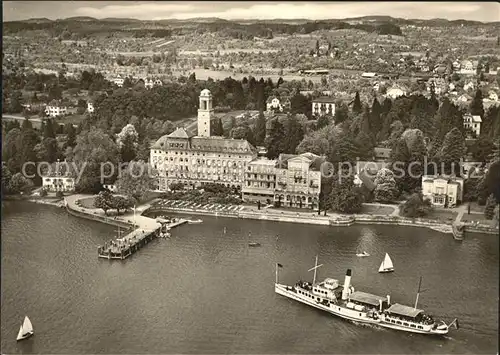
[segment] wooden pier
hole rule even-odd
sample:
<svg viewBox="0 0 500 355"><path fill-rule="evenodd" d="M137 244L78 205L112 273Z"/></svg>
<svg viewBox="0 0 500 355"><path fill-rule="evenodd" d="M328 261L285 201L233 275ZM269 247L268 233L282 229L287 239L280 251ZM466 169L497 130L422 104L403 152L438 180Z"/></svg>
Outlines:
<svg viewBox="0 0 500 355"><path fill-rule="evenodd" d="M140 228L133 231L122 238L118 238L98 247L98 257L113 260L123 260L128 257L159 236L162 231L170 229L186 223L189 221L181 219L167 224L160 223L155 229L144 230Z"/></svg>

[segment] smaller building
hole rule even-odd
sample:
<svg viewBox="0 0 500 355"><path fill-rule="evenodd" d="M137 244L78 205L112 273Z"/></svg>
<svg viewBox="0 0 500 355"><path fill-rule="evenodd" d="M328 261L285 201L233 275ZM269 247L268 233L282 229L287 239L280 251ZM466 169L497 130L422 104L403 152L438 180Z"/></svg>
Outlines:
<svg viewBox="0 0 500 355"><path fill-rule="evenodd" d="M463 199L463 193L464 179L457 177L429 175L424 175L422 178L422 193L425 198L431 201L432 205L442 207L453 207L461 203Z"/></svg>
<svg viewBox="0 0 500 355"><path fill-rule="evenodd" d="M109 190L110 192L115 193L117 190L116 185L112 184L105 184L104 183L103 188Z"/></svg>
<svg viewBox="0 0 500 355"><path fill-rule="evenodd" d="M46 115L50 117L56 117L66 115L68 112L66 105L62 104L62 102L58 100L53 100L46 106L45 111Z"/></svg>
<svg viewBox="0 0 500 355"><path fill-rule="evenodd" d="M74 191L75 187L75 180L74 176L76 176L72 170L72 164L65 162L58 162L52 164L45 171L41 173L42 183L42 188L49 192L70 192Z"/></svg>
<svg viewBox="0 0 500 355"><path fill-rule="evenodd" d="M313 99L312 102L312 114L317 117L327 115L334 116L335 114L335 99L332 97L319 97L321 98Z"/></svg>
<svg viewBox="0 0 500 355"><path fill-rule="evenodd" d="M282 99L280 100L279 98L275 97L269 97L266 102L266 107L267 111L278 112L285 112L290 110L291 108L291 103L289 99L288 98Z"/></svg>
<svg viewBox="0 0 500 355"><path fill-rule="evenodd" d="M464 128L468 129L474 133L476 137L479 137L480 133L481 125L482 121L481 116L477 115L466 114L465 116L464 114L463 120Z"/></svg>
<svg viewBox="0 0 500 355"><path fill-rule="evenodd" d="M146 89L151 89L156 86L162 86L163 84L163 82L159 79L146 78L144 81L144 85Z"/></svg>
<svg viewBox="0 0 500 355"><path fill-rule="evenodd" d="M374 150L374 156L375 160L382 161L384 161L390 159L390 157L392 150L391 148L377 147L375 147Z"/></svg>
<svg viewBox="0 0 500 355"><path fill-rule="evenodd" d="M395 99L398 97L406 95L406 90L400 86L398 85L393 85L392 87L388 89L386 93L386 97L391 97L389 98Z"/></svg>
<svg viewBox="0 0 500 355"><path fill-rule="evenodd" d="M113 79L112 78L112 82L118 86L119 87L123 87L124 81L124 79L120 76L117 77Z"/></svg>
<svg viewBox="0 0 500 355"><path fill-rule="evenodd" d="M465 91L473 90L475 89L475 85L473 81L469 81L464 84L463 89Z"/></svg>

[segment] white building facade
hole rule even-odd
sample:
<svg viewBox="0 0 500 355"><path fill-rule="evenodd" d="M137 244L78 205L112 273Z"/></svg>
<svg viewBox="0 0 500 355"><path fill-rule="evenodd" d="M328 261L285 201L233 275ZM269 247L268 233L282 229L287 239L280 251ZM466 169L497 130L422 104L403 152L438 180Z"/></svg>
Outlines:
<svg viewBox="0 0 500 355"><path fill-rule="evenodd" d="M264 158L258 158L248 164L242 194L243 199L248 202L276 203L286 207L317 209L319 202L319 197L321 186L321 165L326 159L311 153L305 153L300 155L285 154L281 154L278 159L271 160Z"/></svg>
<svg viewBox="0 0 500 355"><path fill-rule="evenodd" d="M464 128L471 130L476 136L477 137L479 137L481 129L481 125L482 121L481 116L477 115L466 114L465 116L464 114L463 120Z"/></svg>
<svg viewBox="0 0 500 355"><path fill-rule="evenodd" d="M61 103L61 102L53 100L45 107L45 114L50 117L55 117L62 116L66 115L68 111L66 106Z"/></svg>
<svg viewBox="0 0 500 355"><path fill-rule="evenodd" d="M312 102L312 115L318 117L326 115L334 116L335 114L336 107L334 98L330 97L319 97L321 98L313 99Z"/></svg>
<svg viewBox="0 0 500 355"><path fill-rule="evenodd" d="M168 187L173 183L181 183L193 187L198 187L208 183L215 183L222 184L228 187L239 188L243 185L245 172L249 163L257 157L257 150L247 140L239 139L230 139L210 136L210 120L213 115L212 94L206 89L200 93L200 107L198 111L198 136L190 136L183 128L179 128L175 131L158 139L150 150L150 164L159 172L159 180L158 187L160 191L168 191Z"/></svg>
<svg viewBox="0 0 500 355"><path fill-rule="evenodd" d="M425 198L431 201L432 205L440 207L452 207L458 205L463 199L463 188L464 182L463 178L442 176L424 175L422 178L422 193Z"/></svg>

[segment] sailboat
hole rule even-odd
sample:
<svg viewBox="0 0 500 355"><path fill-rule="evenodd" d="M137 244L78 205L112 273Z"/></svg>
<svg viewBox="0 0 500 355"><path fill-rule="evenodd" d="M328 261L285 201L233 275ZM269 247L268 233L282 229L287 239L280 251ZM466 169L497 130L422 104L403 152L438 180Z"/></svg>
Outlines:
<svg viewBox="0 0 500 355"><path fill-rule="evenodd" d="M33 327L31 322L27 316L26 315L23 323L20 328L19 332L17 336L17 341L25 339L33 335L34 334Z"/></svg>
<svg viewBox="0 0 500 355"><path fill-rule="evenodd" d="M393 264L391 259L387 252L385 255L385 257L380 266L378 272L380 273L384 273L393 272L394 270Z"/></svg>

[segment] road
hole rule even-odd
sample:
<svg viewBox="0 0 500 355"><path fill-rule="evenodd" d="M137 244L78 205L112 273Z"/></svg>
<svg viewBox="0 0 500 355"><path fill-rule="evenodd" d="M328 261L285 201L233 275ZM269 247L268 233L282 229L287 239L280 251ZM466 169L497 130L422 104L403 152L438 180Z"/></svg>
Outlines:
<svg viewBox="0 0 500 355"><path fill-rule="evenodd" d="M17 120L24 121L25 119L25 117L17 115L2 114L2 120L12 120L16 119ZM39 127L44 119L38 118L30 118L29 121L31 121L33 123L37 123ZM75 124L72 125L76 128L78 126ZM59 122L60 125L64 125L64 123Z"/></svg>

